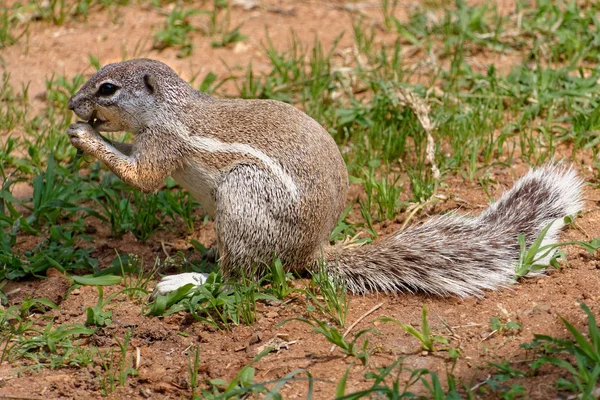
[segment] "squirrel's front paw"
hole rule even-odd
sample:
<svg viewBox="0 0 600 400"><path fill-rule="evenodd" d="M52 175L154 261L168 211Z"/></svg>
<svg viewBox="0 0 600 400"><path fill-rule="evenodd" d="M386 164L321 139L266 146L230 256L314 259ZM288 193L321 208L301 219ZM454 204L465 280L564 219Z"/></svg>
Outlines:
<svg viewBox="0 0 600 400"><path fill-rule="evenodd" d="M71 124L68 129L67 132L70 138L75 138L84 139L87 137L95 137L99 135L90 124L82 121L78 121L78 122Z"/></svg>
<svg viewBox="0 0 600 400"><path fill-rule="evenodd" d="M83 122L77 122L70 125L67 131L72 145L79 149L89 153L93 148L96 144L101 142L101 137L90 124Z"/></svg>

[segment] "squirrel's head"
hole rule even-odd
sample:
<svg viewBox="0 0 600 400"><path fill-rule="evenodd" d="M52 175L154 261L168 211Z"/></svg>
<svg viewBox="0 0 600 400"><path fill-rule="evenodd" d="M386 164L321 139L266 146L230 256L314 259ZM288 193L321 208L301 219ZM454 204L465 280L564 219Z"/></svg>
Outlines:
<svg viewBox="0 0 600 400"><path fill-rule="evenodd" d="M129 131L135 133L148 126L161 123L162 116L168 117L175 110L182 105L194 90L169 67L161 62L148 59L137 59L106 65L90 78L69 101L68 106L80 118L86 121L99 131Z"/></svg>

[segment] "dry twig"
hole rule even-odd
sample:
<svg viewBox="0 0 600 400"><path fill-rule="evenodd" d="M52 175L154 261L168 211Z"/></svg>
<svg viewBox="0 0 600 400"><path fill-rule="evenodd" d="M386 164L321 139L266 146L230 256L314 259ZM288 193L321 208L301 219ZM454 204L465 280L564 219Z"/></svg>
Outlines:
<svg viewBox="0 0 600 400"><path fill-rule="evenodd" d="M369 315L381 307L384 303L380 303L372 308L360 317L351 325L346 330L343 335L344 339L352 329ZM330 348L330 353L334 351L336 345L333 345L331 349Z"/></svg>

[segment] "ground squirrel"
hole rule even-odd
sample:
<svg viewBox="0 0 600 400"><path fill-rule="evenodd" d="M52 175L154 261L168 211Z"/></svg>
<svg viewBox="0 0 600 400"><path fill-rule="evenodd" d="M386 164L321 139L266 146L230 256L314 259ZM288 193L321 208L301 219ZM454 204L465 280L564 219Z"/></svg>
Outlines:
<svg viewBox="0 0 600 400"><path fill-rule="evenodd" d="M572 169L551 164L531 171L478 217L451 215L437 217L366 246L355 248L330 247L329 236L344 208L348 190L347 170L336 143L322 126L303 112L283 102L264 100L222 100L196 91L165 64L154 60L138 59L107 65L96 73L69 101L69 108L85 122L73 123L67 131L75 147L99 159L125 182L146 192L156 191L168 175L194 195L215 222L220 266L225 276L233 277L256 266L270 264L276 254L288 270L311 267L323 258L332 275L342 279L352 292L385 291L420 291L440 295L469 296L509 284L514 280L519 254L518 235L522 233L530 244L547 224L554 223L545 238L545 244L555 241L565 216L577 213L582 207L580 196L582 181ZM201 284L206 279L204 274L188 273L164 278L157 286L157 293L166 293L188 283ZM128 131L133 133L133 144L106 141L99 131Z"/></svg>

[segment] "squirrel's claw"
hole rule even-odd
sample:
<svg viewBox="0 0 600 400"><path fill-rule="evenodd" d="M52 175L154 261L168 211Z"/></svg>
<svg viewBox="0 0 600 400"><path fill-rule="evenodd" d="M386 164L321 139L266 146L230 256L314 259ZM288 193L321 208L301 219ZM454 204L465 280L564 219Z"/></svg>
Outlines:
<svg viewBox="0 0 600 400"><path fill-rule="evenodd" d="M82 121L78 121L78 122L71 124L68 129L67 132L70 138L76 137L82 139L87 136L94 135L98 135L94 129L91 125L87 123Z"/></svg>

